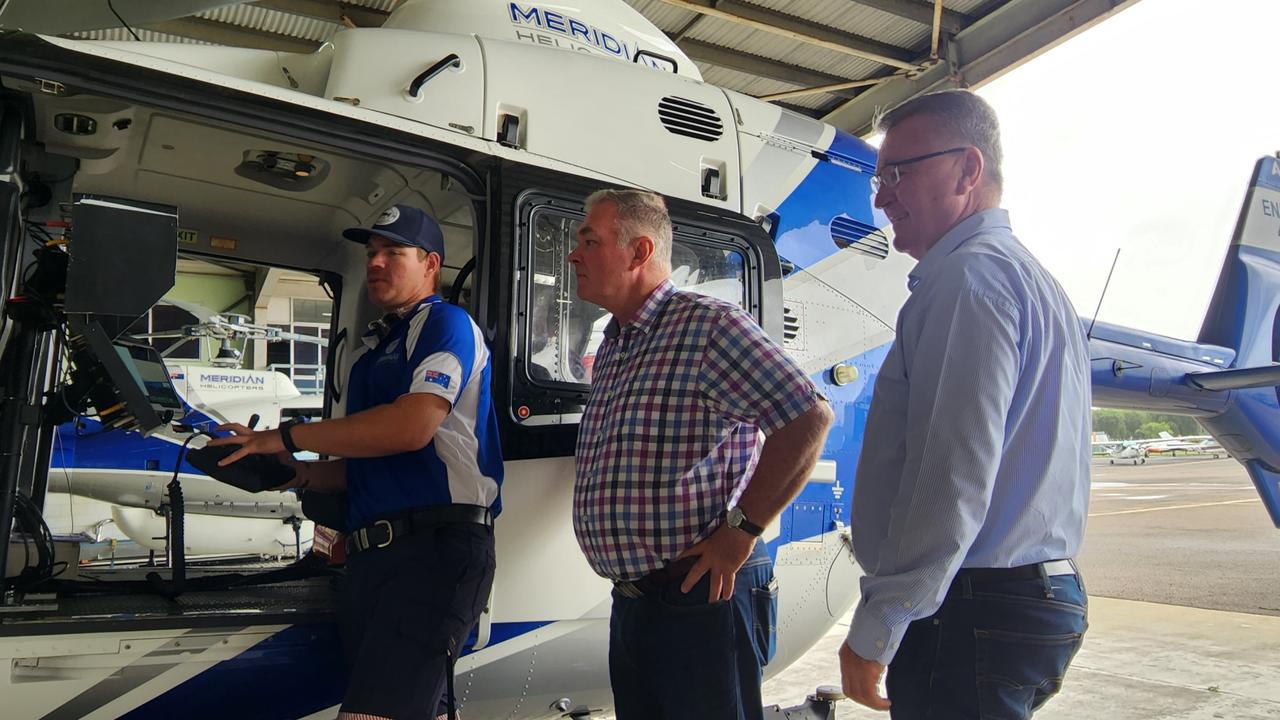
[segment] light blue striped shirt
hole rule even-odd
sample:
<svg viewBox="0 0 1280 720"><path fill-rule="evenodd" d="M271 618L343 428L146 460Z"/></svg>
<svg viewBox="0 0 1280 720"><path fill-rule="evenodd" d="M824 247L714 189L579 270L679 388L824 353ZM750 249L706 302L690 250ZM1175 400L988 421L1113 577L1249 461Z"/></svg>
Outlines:
<svg viewBox="0 0 1280 720"><path fill-rule="evenodd" d="M859 656L888 665L910 622L936 612L960 567L1009 567L1075 556L1082 539L1089 493L1091 387L1086 339L1077 315L1061 287L1011 232L1007 211L991 208L967 218L946 233L909 274L910 296L899 314L895 336L876 383L856 476L851 529L856 559L866 573L847 643Z"/></svg>

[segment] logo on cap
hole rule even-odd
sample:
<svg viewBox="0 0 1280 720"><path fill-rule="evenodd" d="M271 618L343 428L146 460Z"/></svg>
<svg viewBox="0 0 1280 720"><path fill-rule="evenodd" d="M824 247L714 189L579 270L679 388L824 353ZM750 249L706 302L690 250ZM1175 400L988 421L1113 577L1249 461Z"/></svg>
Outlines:
<svg viewBox="0 0 1280 720"><path fill-rule="evenodd" d="M397 207L393 205L383 212L379 218L375 223L376 226L388 225L396 222L400 217L400 211Z"/></svg>

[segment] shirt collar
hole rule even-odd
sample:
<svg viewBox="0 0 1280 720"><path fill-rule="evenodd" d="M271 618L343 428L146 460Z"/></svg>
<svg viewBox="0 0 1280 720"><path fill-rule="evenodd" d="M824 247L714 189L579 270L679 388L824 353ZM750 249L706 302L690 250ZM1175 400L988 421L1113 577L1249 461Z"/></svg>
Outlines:
<svg viewBox="0 0 1280 720"><path fill-rule="evenodd" d="M920 260L908 275L908 289L913 290L941 267L947 257L971 238L989 230L1001 228L1011 230L1008 212L1000 208L990 208L978 212L966 218L946 232L943 236Z"/></svg>
<svg viewBox="0 0 1280 720"><path fill-rule="evenodd" d="M402 314L394 313L388 313L378 320L370 323L369 328L362 336L361 340L367 346L374 349L386 335L385 329L380 336L378 325L389 326L397 323L388 321L389 316L398 315L401 320L412 316L422 308L428 305L444 301L438 294L431 294Z"/></svg>
<svg viewBox="0 0 1280 720"><path fill-rule="evenodd" d="M653 290L632 319L626 326L632 330L646 333L651 329L666 301L677 291L670 279L666 279ZM623 327L618 323L617 318L613 316L605 329L605 338L616 338Z"/></svg>

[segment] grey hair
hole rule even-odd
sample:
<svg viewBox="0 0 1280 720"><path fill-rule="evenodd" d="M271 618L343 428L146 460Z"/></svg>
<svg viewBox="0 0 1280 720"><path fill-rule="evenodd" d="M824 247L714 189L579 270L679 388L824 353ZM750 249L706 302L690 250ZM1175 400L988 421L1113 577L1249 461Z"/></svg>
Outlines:
<svg viewBox="0 0 1280 720"><path fill-rule="evenodd" d="M874 129L885 132L907 119L918 116L928 116L935 122L944 135L953 141L974 146L980 151L985 161L987 178L998 200L1002 189L1003 180L1001 168L1002 160L999 126L995 110L984 100L969 90L955 89L925 94L907 101L879 115L874 122Z"/></svg>
<svg viewBox="0 0 1280 720"><path fill-rule="evenodd" d="M646 191L626 189L603 189L592 193L586 200L585 209L589 212L596 205L602 202L613 203L618 209L616 227L620 245L625 246L638 237L649 237L654 243L654 257L662 268L670 270L673 229L670 216L664 199L661 195Z"/></svg>

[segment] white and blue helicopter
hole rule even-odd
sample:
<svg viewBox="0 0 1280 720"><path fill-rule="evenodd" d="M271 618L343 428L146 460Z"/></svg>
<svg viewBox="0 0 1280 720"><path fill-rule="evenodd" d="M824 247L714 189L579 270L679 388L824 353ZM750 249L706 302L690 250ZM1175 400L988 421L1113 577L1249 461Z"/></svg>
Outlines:
<svg viewBox="0 0 1280 720"><path fill-rule="evenodd" d="M458 665L458 697L468 718L600 718L611 706L605 658L610 588L582 560L570 524L574 444L603 311L577 299L566 259L587 193L602 186L640 186L666 195L675 220L674 276L683 287L739 301L814 376L837 412L821 461L800 496L765 533L779 581L775 674L807 651L857 601L860 572L851 555L846 524L871 391L904 297L909 260L893 252L870 188L875 149L829 125L703 82L695 65L649 21L621 1L561 5L453 0L407 0L377 29L350 29L311 55L201 46L80 41L15 33L0 38L0 205L7 227L0 277L15 292L5 307L0 370L9 400L0 410L6 524L13 496L45 494L58 403L66 403L64 345L84 349L93 330L67 329L58 314L111 326L110 291L84 295L74 281L124 286L172 282L172 263L144 270L143 238L161 237L153 254L176 253L173 236L151 232L157 217L195 238L183 254L314 272L334 294L325 411L340 416L354 344L377 312L363 297L363 255L338 235L341 228L369 223L394 202L420 205L442 221L448 245L444 295L472 312L492 348L506 468L503 515L497 529L499 568L489 606ZM0 612L0 656L11 670L0 677L6 718L334 717L344 685L332 572L274 582L193 585L177 597L125 570L95 568L76 585L7 596ZM1099 402L1192 413L1250 469L1278 522L1280 446L1272 370L1240 371L1273 361L1280 247L1262 231L1233 247L1203 343L1182 344L1100 324L1092 330ZM77 355L87 374L115 351L136 369L137 385L97 383L131 402L94 404L103 424L156 433L173 402L146 351L119 338ZM70 219L66 307L47 290L60 250L31 261L20 225ZM99 235L116 239L96 266L83 261ZM128 277L109 268L113 251L140 260ZM1274 209L1277 184L1257 185Z"/></svg>

